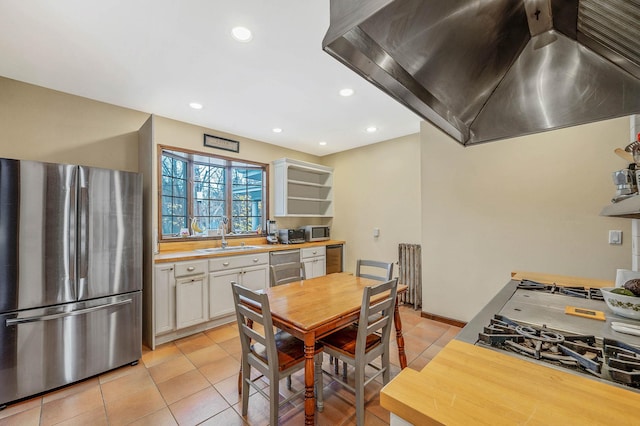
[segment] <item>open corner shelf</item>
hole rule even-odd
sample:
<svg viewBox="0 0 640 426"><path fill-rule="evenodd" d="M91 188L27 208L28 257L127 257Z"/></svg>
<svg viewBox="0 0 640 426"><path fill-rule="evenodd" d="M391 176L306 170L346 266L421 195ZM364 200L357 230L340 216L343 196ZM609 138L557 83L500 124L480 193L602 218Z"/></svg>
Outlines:
<svg viewBox="0 0 640 426"><path fill-rule="evenodd" d="M275 169L274 173L275 179L275 216L318 217L333 217L333 169L329 167L286 158L273 161Z"/></svg>

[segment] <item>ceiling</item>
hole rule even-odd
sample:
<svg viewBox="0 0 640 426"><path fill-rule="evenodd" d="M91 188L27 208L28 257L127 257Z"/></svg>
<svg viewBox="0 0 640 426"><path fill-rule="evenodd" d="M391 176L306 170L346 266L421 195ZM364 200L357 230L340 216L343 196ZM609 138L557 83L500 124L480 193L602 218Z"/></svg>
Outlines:
<svg viewBox="0 0 640 426"><path fill-rule="evenodd" d="M0 76L249 138L321 156L418 132L420 119L416 115L323 51L321 43L329 24L329 0L112 0L99 2L82 0L0 0ZM231 28L243 25L253 31L253 40L243 44L231 38ZM343 97L337 92L347 86L355 91L353 96ZM190 101L203 104L201 111L189 108ZM372 134L365 130L374 125L378 130ZM283 129L281 133L272 132L275 127Z"/></svg>

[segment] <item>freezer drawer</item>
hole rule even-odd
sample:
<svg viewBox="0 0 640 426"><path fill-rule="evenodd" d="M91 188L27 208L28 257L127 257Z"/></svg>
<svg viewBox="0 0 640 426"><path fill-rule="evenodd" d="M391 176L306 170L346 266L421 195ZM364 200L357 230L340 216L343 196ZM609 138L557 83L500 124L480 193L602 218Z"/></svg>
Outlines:
<svg viewBox="0 0 640 426"><path fill-rule="evenodd" d="M0 405L77 381L138 360L141 356L141 291L132 293L39 309L28 310L0 315L0 385Z"/></svg>

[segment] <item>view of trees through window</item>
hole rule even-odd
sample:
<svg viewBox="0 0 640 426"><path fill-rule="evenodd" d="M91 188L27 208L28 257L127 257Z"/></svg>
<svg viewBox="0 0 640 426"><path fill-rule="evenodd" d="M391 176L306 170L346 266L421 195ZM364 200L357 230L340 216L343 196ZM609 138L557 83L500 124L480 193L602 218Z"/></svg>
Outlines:
<svg viewBox="0 0 640 426"><path fill-rule="evenodd" d="M192 235L206 236L209 230L217 230L222 228L223 217L229 218L226 233L241 234L254 233L264 227L265 209L265 202L268 198L266 186L266 165L235 160L218 156L179 150L175 148L162 148L161 161L162 172L161 183L162 189L161 194L162 238L169 238L180 235L182 229L187 228Z"/></svg>

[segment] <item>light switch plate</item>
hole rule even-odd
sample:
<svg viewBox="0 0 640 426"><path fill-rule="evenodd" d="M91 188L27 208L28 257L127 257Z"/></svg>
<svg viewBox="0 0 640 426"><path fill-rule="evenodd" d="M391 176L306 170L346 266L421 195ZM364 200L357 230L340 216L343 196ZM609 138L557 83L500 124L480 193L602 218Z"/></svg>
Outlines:
<svg viewBox="0 0 640 426"><path fill-rule="evenodd" d="M620 230L609 230L609 244L616 245L621 245L622 243L622 231Z"/></svg>

